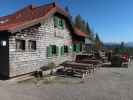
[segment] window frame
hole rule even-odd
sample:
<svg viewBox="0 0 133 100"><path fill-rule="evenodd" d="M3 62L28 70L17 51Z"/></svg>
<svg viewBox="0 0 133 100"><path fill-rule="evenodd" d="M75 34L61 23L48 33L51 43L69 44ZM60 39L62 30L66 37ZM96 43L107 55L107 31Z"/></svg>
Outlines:
<svg viewBox="0 0 133 100"><path fill-rule="evenodd" d="M26 41L23 39L16 39L16 51L25 51L26 49ZM20 42L20 44L17 43Z"/></svg>
<svg viewBox="0 0 133 100"><path fill-rule="evenodd" d="M58 20L59 20L57 16L54 16L53 21L54 19L54 27L56 27L57 29L58 25Z"/></svg>
<svg viewBox="0 0 133 100"><path fill-rule="evenodd" d="M57 51L56 47L58 46L55 45L51 45L52 50L51 53L52 51L52 56L53 56L57 55Z"/></svg>
<svg viewBox="0 0 133 100"><path fill-rule="evenodd" d="M58 24L59 22L59 27L62 29L64 29L64 20L60 18Z"/></svg>
<svg viewBox="0 0 133 100"><path fill-rule="evenodd" d="M64 29L65 23L63 19L57 16L54 16L54 27L61 29Z"/></svg>
<svg viewBox="0 0 133 100"><path fill-rule="evenodd" d="M73 50L71 51L76 52L77 49L76 44L73 44L72 50L73 48Z"/></svg>
<svg viewBox="0 0 133 100"><path fill-rule="evenodd" d="M48 58L55 57L59 55L59 47L56 45L51 45L47 46L47 56Z"/></svg>
<svg viewBox="0 0 133 100"><path fill-rule="evenodd" d="M69 52L69 47L66 45L62 46L64 47L64 54L68 54Z"/></svg>
<svg viewBox="0 0 133 100"><path fill-rule="evenodd" d="M36 40L28 40L28 49L31 51L36 51L37 49L37 44ZM33 44L34 44L34 45L33 46Z"/></svg>

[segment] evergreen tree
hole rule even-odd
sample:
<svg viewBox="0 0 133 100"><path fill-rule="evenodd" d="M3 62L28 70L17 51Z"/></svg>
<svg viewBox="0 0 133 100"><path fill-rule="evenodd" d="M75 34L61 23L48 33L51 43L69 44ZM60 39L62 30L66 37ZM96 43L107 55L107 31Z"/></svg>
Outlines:
<svg viewBox="0 0 133 100"><path fill-rule="evenodd" d="M65 9L69 14L69 9L67 5L65 8Z"/></svg>
<svg viewBox="0 0 133 100"><path fill-rule="evenodd" d="M88 23L89 22L87 22L79 15L78 14L75 18L74 25L75 27L86 33L87 33L88 37L87 38L93 42L95 41L94 33L92 31Z"/></svg>
<svg viewBox="0 0 133 100"><path fill-rule="evenodd" d="M72 17L70 13L69 7L67 6L66 5L65 10L69 15L69 19L71 20L72 23Z"/></svg>
<svg viewBox="0 0 133 100"><path fill-rule="evenodd" d="M96 35L96 38L94 37L94 33L91 29L88 23L89 22L87 22L82 18L80 14L79 13L76 17L75 15L74 23L74 27L75 27L86 33L87 33L88 37L87 38L93 42L95 43L95 38L96 39L99 39L99 37L100 36ZM68 13L70 15L70 12L68 6L66 6L65 9ZM69 18L73 23L72 16L69 16ZM100 40L97 41L100 42Z"/></svg>
<svg viewBox="0 0 133 100"><path fill-rule="evenodd" d="M96 35L95 40L99 42L100 42L100 39L98 34L96 32Z"/></svg>
<svg viewBox="0 0 133 100"><path fill-rule="evenodd" d="M121 42L120 47L120 48L124 48L124 42Z"/></svg>
<svg viewBox="0 0 133 100"><path fill-rule="evenodd" d="M86 26L86 31L88 35L92 34L92 32L88 23L87 21Z"/></svg>
<svg viewBox="0 0 133 100"><path fill-rule="evenodd" d="M81 24L81 31L86 32L87 32L86 26L86 22L82 19Z"/></svg>
<svg viewBox="0 0 133 100"><path fill-rule="evenodd" d="M121 42L119 50L121 54L125 52L125 49L124 42Z"/></svg>
<svg viewBox="0 0 133 100"><path fill-rule="evenodd" d="M75 17L75 27L79 28L81 31L86 32L87 32L87 26L85 25L87 25L84 19L79 15Z"/></svg>
<svg viewBox="0 0 133 100"><path fill-rule="evenodd" d="M100 49L102 47L102 43L100 39L98 34L96 33L95 41L95 45L97 49Z"/></svg>
<svg viewBox="0 0 133 100"><path fill-rule="evenodd" d="M74 24L75 26L76 27L80 29L81 29L82 24L81 26L82 20L82 19L80 15L77 15L75 18Z"/></svg>

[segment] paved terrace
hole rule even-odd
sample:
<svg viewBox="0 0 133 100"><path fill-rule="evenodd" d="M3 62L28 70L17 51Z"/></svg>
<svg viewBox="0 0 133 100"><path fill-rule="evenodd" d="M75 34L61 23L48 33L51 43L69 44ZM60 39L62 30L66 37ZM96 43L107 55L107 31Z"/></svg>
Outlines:
<svg viewBox="0 0 133 100"><path fill-rule="evenodd" d="M50 83L39 83L39 85L36 85L35 82L31 81L28 81L20 83L13 83L10 81L1 81L0 84L0 99L3 100L133 100L133 64L131 61L131 65L130 63L129 68L102 68L95 73L95 75L92 80L87 80L83 83L79 80L81 79L71 78L63 78L57 79L57 80Z"/></svg>

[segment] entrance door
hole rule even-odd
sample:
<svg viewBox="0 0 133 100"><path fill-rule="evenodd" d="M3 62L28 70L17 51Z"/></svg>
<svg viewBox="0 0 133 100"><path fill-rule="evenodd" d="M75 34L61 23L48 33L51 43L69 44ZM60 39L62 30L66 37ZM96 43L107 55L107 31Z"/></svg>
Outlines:
<svg viewBox="0 0 133 100"><path fill-rule="evenodd" d="M8 36L0 36L0 76L9 76L9 60L8 59L9 55L9 51L8 40Z"/></svg>

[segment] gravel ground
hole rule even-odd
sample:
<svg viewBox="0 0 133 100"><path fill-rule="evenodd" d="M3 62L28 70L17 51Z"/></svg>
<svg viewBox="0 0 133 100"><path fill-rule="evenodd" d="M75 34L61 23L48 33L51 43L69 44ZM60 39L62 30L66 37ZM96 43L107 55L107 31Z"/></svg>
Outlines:
<svg viewBox="0 0 133 100"><path fill-rule="evenodd" d="M15 82L10 84L10 81L0 81L0 98L4 100L133 100L133 62L130 63L128 68L102 68L96 72L92 79L86 79L83 83L80 79L76 78L62 78L52 79L55 80L48 83L40 81L40 83L36 84L36 80L32 80L19 83L15 83Z"/></svg>

